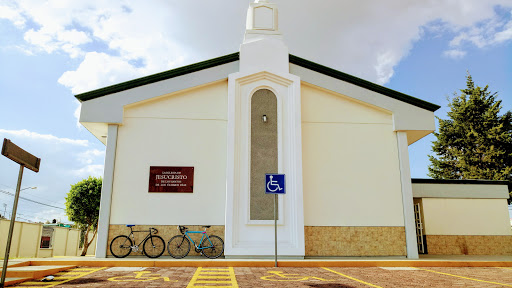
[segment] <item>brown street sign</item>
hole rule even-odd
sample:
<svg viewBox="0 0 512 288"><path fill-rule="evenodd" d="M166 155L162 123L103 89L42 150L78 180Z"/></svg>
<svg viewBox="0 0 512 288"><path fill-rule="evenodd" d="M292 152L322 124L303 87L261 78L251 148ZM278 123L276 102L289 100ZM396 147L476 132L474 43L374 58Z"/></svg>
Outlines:
<svg viewBox="0 0 512 288"><path fill-rule="evenodd" d="M5 282L10 251L12 238L16 216L17 207L18 203L23 173L25 167L37 173L39 169L41 159L36 157L14 144L8 139L4 138L1 154L20 165L16 189L16 193L14 197L14 202L12 208L12 215L10 221L9 230L7 236L7 240L1 273L0 282L0 288L5 286Z"/></svg>
<svg viewBox="0 0 512 288"><path fill-rule="evenodd" d="M19 147L13 143L8 139L4 138L1 154L15 162L37 173L39 169L41 159L31 154Z"/></svg>

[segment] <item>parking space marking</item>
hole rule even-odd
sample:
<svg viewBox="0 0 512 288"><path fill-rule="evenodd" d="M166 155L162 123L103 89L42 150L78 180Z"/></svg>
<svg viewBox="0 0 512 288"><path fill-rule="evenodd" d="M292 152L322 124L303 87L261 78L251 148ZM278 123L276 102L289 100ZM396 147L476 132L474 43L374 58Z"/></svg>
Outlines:
<svg viewBox="0 0 512 288"><path fill-rule="evenodd" d="M510 287L512 287L512 285L508 284L483 280L472 278L456 275L442 272L431 270L420 268L417 269L421 270L431 272L444 275L460 278L469 280L487 283L500 285Z"/></svg>
<svg viewBox="0 0 512 288"><path fill-rule="evenodd" d="M136 272L132 272L137 275L133 276L134 275L122 276L112 277L107 279L108 281L121 282L144 282L162 280L165 282L178 282L178 280L171 281L168 277L164 277L159 274L153 273L149 271L138 271Z"/></svg>
<svg viewBox="0 0 512 288"><path fill-rule="evenodd" d="M211 287L222 287L237 288L239 287L236 278L233 267L223 268L208 268L198 267L187 287L188 288ZM224 284L231 284L228 286ZM209 284L207 285L201 285L203 284ZM214 285L219 284L221 285Z"/></svg>
<svg viewBox="0 0 512 288"><path fill-rule="evenodd" d="M267 273L273 274L261 277L260 278L260 279L268 281L306 281L310 279L318 280L323 281L336 281L334 280L324 279L322 278L310 276L301 276L298 274L289 274L291 273L284 274L284 272L280 271L267 271Z"/></svg>
<svg viewBox="0 0 512 288"><path fill-rule="evenodd" d="M347 278L358 282L369 286L379 288L383 288L380 286L378 286L364 281L350 276L344 274L324 267L321 267L321 268L331 272L342 276Z"/></svg>
<svg viewBox="0 0 512 288"><path fill-rule="evenodd" d="M18 287L29 288L47 288L54 287L58 285L86 276L106 268L105 266L100 268L77 268L69 270L60 276L54 278L54 281L50 282L25 282L21 283ZM68 277L64 277L69 274L70 275L75 275ZM36 286L24 286L26 285L38 285ZM65 280L59 280L57 279L67 279Z"/></svg>
<svg viewBox="0 0 512 288"><path fill-rule="evenodd" d="M381 269L395 271L415 271L419 270L418 268L410 267L378 267Z"/></svg>

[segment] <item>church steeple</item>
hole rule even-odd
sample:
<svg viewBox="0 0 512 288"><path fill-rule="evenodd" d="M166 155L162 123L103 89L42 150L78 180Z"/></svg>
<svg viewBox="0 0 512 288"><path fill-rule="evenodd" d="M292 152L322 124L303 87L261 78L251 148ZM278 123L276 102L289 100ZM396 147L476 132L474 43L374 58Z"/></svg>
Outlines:
<svg viewBox="0 0 512 288"><path fill-rule="evenodd" d="M244 40L240 48L240 72L251 71L255 72L260 71L271 71L281 73L289 73L289 60L288 49L285 44L281 33L278 28L278 12L277 5L266 0L257 0L249 5L247 16L246 29Z"/></svg>
<svg viewBox="0 0 512 288"><path fill-rule="evenodd" d="M281 33L278 28L278 11L276 3L271 3L266 0L257 0L249 5L247 16L246 29L244 43L252 40L256 38L268 37L275 38L282 38Z"/></svg>

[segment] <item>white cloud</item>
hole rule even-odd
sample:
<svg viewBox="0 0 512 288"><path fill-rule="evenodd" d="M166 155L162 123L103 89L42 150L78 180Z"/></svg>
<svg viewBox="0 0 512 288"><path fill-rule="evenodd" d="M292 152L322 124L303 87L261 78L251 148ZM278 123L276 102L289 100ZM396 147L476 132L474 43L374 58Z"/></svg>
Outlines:
<svg viewBox="0 0 512 288"><path fill-rule="evenodd" d="M38 30L31 29L25 33L24 39L29 43L49 53L60 50L68 54L71 58L75 58L84 54L84 52L78 46L91 42L91 39L84 32L75 30L69 30L49 31L46 27Z"/></svg>
<svg viewBox="0 0 512 288"><path fill-rule="evenodd" d="M380 84L382 84L387 83L394 73L394 69L393 68L395 64L396 66L397 60L397 56L392 54L394 53L390 51L387 51L389 52L378 54L377 57L377 64L375 65L375 69L377 76L376 82Z"/></svg>
<svg viewBox="0 0 512 288"><path fill-rule="evenodd" d="M43 223L47 221L51 221L54 219L61 222L65 223L69 223L68 217L65 212L64 210L56 209L43 209L35 213L34 218L31 219L31 221L36 222L41 222Z"/></svg>
<svg viewBox="0 0 512 288"><path fill-rule="evenodd" d="M227 2L189 1L177 3L170 1L133 2L125 1L78 0L66 2L55 0L44 1L20 0L11 4L5 18L17 23L30 20L38 25L24 31L26 42L48 53L62 52L81 61L77 68L64 72L58 82L68 87L75 93L83 92L187 64L237 51L243 37L246 10L250 1L231 1ZM443 34L456 33L446 51L465 50L462 45L470 44L482 48L512 39L512 24L496 13L496 6L512 8L512 0L482 0L412 1L391 0L383 2L364 0L355 2L347 1L331 1L279 0L279 25L291 53L381 84L387 83L394 73L394 69L426 31ZM446 52L446 57L460 57L462 53Z"/></svg>
<svg viewBox="0 0 512 288"><path fill-rule="evenodd" d="M78 105L73 114L76 120L76 125L78 129L82 129L82 126L79 121L80 121L81 107L81 103L78 101L75 102L78 104Z"/></svg>
<svg viewBox="0 0 512 288"><path fill-rule="evenodd" d="M384 85L393 75L396 65L408 54L414 43L426 35L433 38L437 33L444 36L455 33L457 35L479 27L484 31L488 31L488 37L496 37L502 28L504 18L496 13L497 5L503 5L501 9L510 9L512 4L511 0L501 0L481 1L477 0L455 1L391 1L379 2L362 0L357 2L339 1L324 3L320 1L311 2L305 1L280 1L280 25L289 48L290 53ZM480 44L475 41L471 45Z"/></svg>
<svg viewBox="0 0 512 288"><path fill-rule="evenodd" d="M93 163L95 159L96 160L103 160L105 155L105 150L91 149L93 150L87 150L78 154L78 159L81 163L88 164L88 165Z"/></svg>
<svg viewBox="0 0 512 288"><path fill-rule="evenodd" d="M472 44L479 48L482 48L501 43L512 39L512 20L508 21L508 22L498 18L490 18L475 23L467 27L463 27L453 39L449 43L451 47L460 47L467 43Z"/></svg>
<svg viewBox="0 0 512 288"><path fill-rule="evenodd" d="M501 43L512 39L512 20L506 24L504 25L502 30L498 32L494 35L494 42L497 43ZM511 14L512 16L512 11Z"/></svg>
<svg viewBox="0 0 512 288"><path fill-rule="evenodd" d="M1 5L0 6L0 19L5 19L11 21L16 27L20 28L20 29L25 27L25 18L20 15L20 11L12 7Z"/></svg>
<svg viewBox="0 0 512 288"><path fill-rule="evenodd" d="M103 173L104 165L95 164L93 165L87 165L84 167L79 169L71 170L71 172L74 176L82 178L85 178L89 176L98 177L102 177Z"/></svg>
<svg viewBox="0 0 512 288"><path fill-rule="evenodd" d="M86 54L84 59L76 71L67 71L58 80L59 83L70 88L74 94L85 92L96 88L106 86L113 83L118 83L141 75L140 69L136 68L120 57L108 55L106 53L90 52Z"/></svg>
<svg viewBox="0 0 512 288"><path fill-rule="evenodd" d="M56 136L49 134L41 134L23 129L24 130L10 130L0 129L0 134L5 134L12 135L24 138L30 138L34 140L44 140L59 143L75 145L82 146L89 146L89 140L81 140L65 138L60 138Z"/></svg>
<svg viewBox="0 0 512 288"><path fill-rule="evenodd" d="M51 53L62 52L67 54L72 58L81 58L82 62L76 70L65 72L58 82L71 88L74 94L82 92L169 69L182 64L187 51L177 44L172 32L174 26L168 24L174 13L167 1L154 1L150 4L139 2L112 2L97 0L90 1L80 0L66 2L56 0L44 1L20 0L10 4L8 20L20 19L34 22L37 26L24 31L24 40L32 45L32 49ZM99 45L109 48L102 51L96 50Z"/></svg>
<svg viewBox="0 0 512 288"><path fill-rule="evenodd" d="M452 50L447 50L443 52L443 55L449 58L456 59L461 59L466 55L466 51L459 50L455 49L450 49Z"/></svg>

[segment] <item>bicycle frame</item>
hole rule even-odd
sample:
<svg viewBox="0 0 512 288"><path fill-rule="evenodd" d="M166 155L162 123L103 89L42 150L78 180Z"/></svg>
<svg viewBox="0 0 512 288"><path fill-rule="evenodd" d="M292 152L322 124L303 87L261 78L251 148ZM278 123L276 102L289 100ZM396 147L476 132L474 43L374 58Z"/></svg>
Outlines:
<svg viewBox="0 0 512 288"><path fill-rule="evenodd" d="M132 227L129 227L131 231L129 235L127 236L133 240L134 246L131 247L132 249L137 246L137 247L141 245L145 240L152 236L152 228L149 229L149 233L146 236L139 244L135 245L136 244L134 236L134 233L143 232L147 232L147 230L139 231L134 231Z"/></svg>
<svg viewBox="0 0 512 288"><path fill-rule="evenodd" d="M204 249L213 247L213 245L208 235L207 236L206 227L204 231L185 231L183 235L185 236L192 242L196 249L202 250ZM202 236L199 242L199 246L197 245L196 244L194 240L190 237L189 233L196 234L202 234ZM205 238L206 235L206 238L210 244L209 246L205 246L201 247L200 246Z"/></svg>

